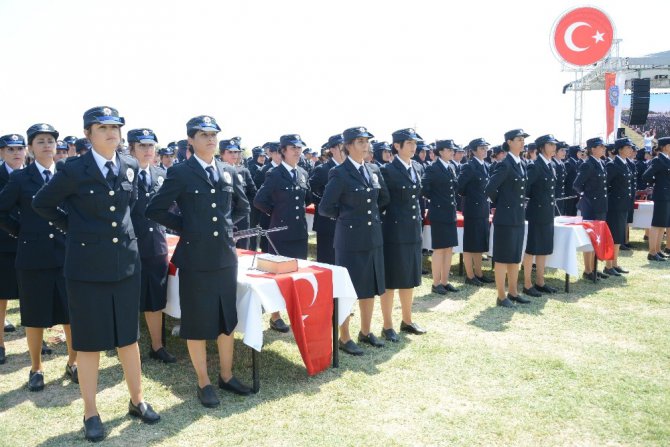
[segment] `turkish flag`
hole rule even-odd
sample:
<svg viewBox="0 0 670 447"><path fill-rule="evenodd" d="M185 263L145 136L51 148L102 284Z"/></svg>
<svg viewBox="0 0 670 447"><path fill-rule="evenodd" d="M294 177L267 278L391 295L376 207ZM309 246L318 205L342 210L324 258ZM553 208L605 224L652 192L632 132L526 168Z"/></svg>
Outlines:
<svg viewBox="0 0 670 447"><path fill-rule="evenodd" d="M598 259L603 260L612 260L614 257L614 244L612 236L606 222L604 221L594 220L596 221L583 221L581 224L590 238L595 253Z"/></svg>
<svg viewBox="0 0 670 447"><path fill-rule="evenodd" d="M333 296L332 270L315 266L309 266L292 273L253 275L275 279L287 305L287 310L294 336L309 375L315 375L329 367L332 354L332 330Z"/></svg>

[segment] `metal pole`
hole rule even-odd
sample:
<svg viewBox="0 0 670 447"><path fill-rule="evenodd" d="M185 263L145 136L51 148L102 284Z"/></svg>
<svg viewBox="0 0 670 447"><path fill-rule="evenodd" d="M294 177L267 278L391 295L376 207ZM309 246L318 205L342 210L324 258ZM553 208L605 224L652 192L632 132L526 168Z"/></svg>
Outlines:
<svg viewBox="0 0 670 447"><path fill-rule="evenodd" d="M250 347L252 355L252 369L253 391L255 394L259 392L260 387L259 368L260 359L259 358L259 353L254 349Z"/></svg>

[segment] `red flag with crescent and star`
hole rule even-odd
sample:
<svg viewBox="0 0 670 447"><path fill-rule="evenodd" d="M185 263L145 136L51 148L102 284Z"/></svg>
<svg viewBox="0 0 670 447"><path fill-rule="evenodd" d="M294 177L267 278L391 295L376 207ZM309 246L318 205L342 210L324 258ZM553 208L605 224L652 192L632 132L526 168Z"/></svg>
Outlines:
<svg viewBox="0 0 670 447"><path fill-rule="evenodd" d="M584 221L576 225L582 225L590 239L596 255L599 260L610 260L614 259L614 242L609 227L605 221L593 220L595 221Z"/></svg>
<svg viewBox="0 0 670 447"><path fill-rule="evenodd" d="M614 40L614 27L608 16L601 10L591 7L581 7L569 11L559 18L554 27L552 38L552 45L558 57L568 64L576 66L585 66L594 64L602 59L608 54Z"/></svg>

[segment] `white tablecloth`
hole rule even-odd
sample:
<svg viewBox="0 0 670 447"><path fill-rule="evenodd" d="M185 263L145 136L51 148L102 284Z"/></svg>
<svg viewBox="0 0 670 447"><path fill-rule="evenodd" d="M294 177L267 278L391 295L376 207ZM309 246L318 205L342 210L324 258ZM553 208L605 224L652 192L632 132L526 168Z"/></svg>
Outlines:
<svg viewBox="0 0 670 447"><path fill-rule="evenodd" d="M560 269L571 275L578 275L578 263L577 252L594 251L589 237L584 229L581 225L568 225L559 223L555 223L554 228L554 250L553 254L548 256L546 265L548 267ZM423 231L423 248L431 249L431 244L430 225L425 225ZM463 232L463 228L458 228L458 235L459 245L453 249L453 253L462 253ZM490 249L488 255L492 255L494 232L494 227L491 223L490 230ZM526 242L524 238L524 250Z"/></svg>
<svg viewBox="0 0 670 447"><path fill-rule="evenodd" d="M237 293L237 302L238 324L236 331L244 334L243 339L244 343L257 351L261 351L263 343L263 313L286 311L286 304L275 279L249 276L246 273L259 274L264 273L256 270L249 270L253 256L245 255L239 257ZM357 297L354 287L347 270L343 267L302 260L298 260L299 267L317 266L332 269L333 295L338 298L338 324L342 324L349 315ZM168 302L164 312L172 317L180 318L181 314L178 295L179 279L178 275L168 276ZM310 274L295 272L296 277L305 277Z"/></svg>
<svg viewBox="0 0 670 447"><path fill-rule="evenodd" d="M633 218L633 222L629 225L634 228L639 228L646 229L651 228L651 225L653 213L653 202L638 202L638 208L634 210Z"/></svg>

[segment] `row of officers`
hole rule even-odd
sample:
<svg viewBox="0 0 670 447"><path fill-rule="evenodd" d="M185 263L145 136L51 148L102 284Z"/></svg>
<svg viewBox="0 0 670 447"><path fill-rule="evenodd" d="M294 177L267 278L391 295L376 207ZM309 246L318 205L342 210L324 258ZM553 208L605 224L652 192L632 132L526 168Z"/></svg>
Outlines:
<svg viewBox="0 0 670 447"><path fill-rule="evenodd" d="M452 250L458 243L456 217L458 197L462 197L467 283L477 285L495 281L500 307L530 302L515 289L520 261L527 263L524 294L555 293L543 280L544 259L551 251L557 176L551 161L559 142L548 134L537 139L538 160L526 165L519 158L528 136L521 128L506 132L501 149L508 155L490 167L484 162L489 144L479 137L467 145L472 159L463 165L453 162L457 147L452 140L437 140L434 150L435 162L425 166L413 158L422 139L412 128L395 131L390 146L394 158L382 166L366 161L373 136L365 127L354 127L328 139L330 160L314 168L310 175L299 165L305 144L297 134L283 135L278 143L266 143L269 164L259 154L247 168L239 166L239 139L218 141L219 125L210 115L194 117L186 123L188 155L166 171L155 164L157 136L148 128L127 132L131 157L118 152L124 119L111 107L95 107L83 113L84 131L90 147L85 153L54 162L58 133L50 124L36 124L27 130L27 146L35 161L23 169L26 145L20 134L2 137L0 226L6 233L2 242L2 298L21 297L20 308L32 362L28 385L35 392L45 387L40 351L43 329L63 323L68 345L67 374L79 384L84 403L84 426L86 439L101 440L105 432L96 404L99 352L116 347L130 393L129 414L151 424L161 418L143 398L138 340L140 311L144 312L151 339L150 356L165 362L175 361L160 341L160 311L165 307L167 267L166 229L181 235L171 261L179 268L179 292L182 315L181 328L197 378L196 396L206 408L220 404L208 374L205 341L215 339L220 353L219 388L245 396L252 391L233 376L233 332L237 322L236 306L237 260L232 231L252 225L289 227L270 236L279 255L307 258L306 204L316 203L317 260L347 267L359 299L361 322L356 341L376 347L400 341L392 317L394 295L397 288L402 310L400 330L419 335L427 331L412 319L413 288L421 284L422 198L426 198L433 243L433 291L441 294L456 290L448 281ZM589 158L580 165L572 188L582 195L577 205L585 219L610 220L609 201L630 203L632 174L624 169L617 175L599 161L605 150L601 139L588 141ZM664 161L652 162L644 177L655 185L654 197L666 201L670 172ZM496 279L486 278L481 271L481 254L488 251L490 202L496 203L493 255ZM340 329L340 349L354 356L365 353L350 335L348 318ZM371 327L375 296L380 296L384 325L378 338ZM626 159L633 144L624 138L615 143L616 157ZM270 325L283 332L288 327L274 314ZM660 140L661 157L669 157L670 141ZM535 284L529 282L533 259L538 269ZM526 250L522 253L525 219L529 222ZM4 318L6 299L1 302Z"/></svg>

